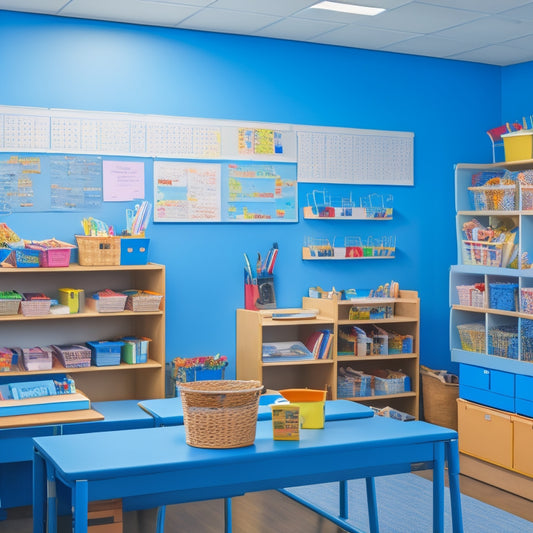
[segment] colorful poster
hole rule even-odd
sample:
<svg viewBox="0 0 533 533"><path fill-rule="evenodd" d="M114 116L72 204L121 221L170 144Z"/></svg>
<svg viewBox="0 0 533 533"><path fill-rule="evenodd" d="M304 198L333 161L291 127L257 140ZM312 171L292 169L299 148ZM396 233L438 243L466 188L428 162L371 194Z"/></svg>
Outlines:
<svg viewBox="0 0 533 533"><path fill-rule="evenodd" d="M186 162L154 161L154 199L155 203L154 216L154 222L220 222L220 164Z"/></svg>

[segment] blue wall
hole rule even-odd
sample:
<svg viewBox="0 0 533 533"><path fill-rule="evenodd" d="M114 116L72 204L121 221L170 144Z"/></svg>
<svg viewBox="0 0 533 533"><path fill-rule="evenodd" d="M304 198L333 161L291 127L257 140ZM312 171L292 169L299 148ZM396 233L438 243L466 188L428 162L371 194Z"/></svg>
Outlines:
<svg viewBox="0 0 533 533"><path fill-rule="evenodd" d="M301 221L297 224L150 224L147 234L151 239L150 260L167 265L167 358L220 352L229 355L233 374L235 346L235 309L243 306L243 251L252 256L278 242L280 250L276 270L276 292L279 307L299 306L310 285L328 288L370 287L395 279L403 289L419 290L421 301L421 362L435 368L451 368L448 338L448 265L456 263L453 166L457 162L490 162L491 150L485 131L501 121L501 68L492 66L296 42L62 18L0 11L0 73L0 104L126 112L405 131L415 132L415 187L332 186L335 192L351 193L356 197L374 192L394 195L394 221L381 223ZM394 261L301 261L301 249L305 236L341 237L355 235L396 234L398 255ZM43 214L12 214L4 220L24 238L39 239L53 236L73 243L82 217L91 215L123 228L124 203L106 203L98 213ZM313 186L301 183L298 196L302 207ZM152 199L152 182L148 175L147 198Z"/></svg>

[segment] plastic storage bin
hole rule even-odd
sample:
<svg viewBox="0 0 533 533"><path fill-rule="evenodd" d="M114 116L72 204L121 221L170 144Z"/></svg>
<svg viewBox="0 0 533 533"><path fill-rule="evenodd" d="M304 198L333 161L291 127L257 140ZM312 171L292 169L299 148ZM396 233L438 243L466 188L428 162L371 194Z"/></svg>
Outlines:
<svg viewBox="0 0 533 533"><path fill-rule="evenodd" d="M148 251L150 239L145 238L123 237L122 236L120 246L121 247L120 254L120 265L140 265L147 264L148 260Z"/></svg>
<svg viewBox="0 0 533 533"><path fill-rule="evenodd" d="M106 366L119 365L121 360L121 350L124 343L121 341L96 341L92 342L87 342L87 344L91 350L91 361L94 366Z"/></svg>
<svg viewBox="0 0 533 533"><path fill-rule="evenodd" d="M489 296L490 308L509 311L514 311L517 309L518 291L518 284L514 283L489 283Z"/></svg>

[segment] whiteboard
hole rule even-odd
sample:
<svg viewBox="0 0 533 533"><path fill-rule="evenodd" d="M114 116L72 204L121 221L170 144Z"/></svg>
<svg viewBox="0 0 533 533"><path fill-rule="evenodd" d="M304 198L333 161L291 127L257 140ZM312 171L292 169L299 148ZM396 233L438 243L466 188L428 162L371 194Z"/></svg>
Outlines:
<svg viewBox="0 0 533 533"><path fill-rule="evenodd" d="M414 134L410 132L401 132L322 127L306 127L296 126L298 149L298 181L314 183L361 184L396 185L414 185Z"/></svg>
<svg viewBox="0 0 533 533"><path fill-rule="evenodd" d="M11 106L0 106L0 152L41 152L152 157L193 160L219 160L297 163L297 180L301 182L321 183L396 185L414 185L414 132L372 130L244 121L123 113Z"/></svg>

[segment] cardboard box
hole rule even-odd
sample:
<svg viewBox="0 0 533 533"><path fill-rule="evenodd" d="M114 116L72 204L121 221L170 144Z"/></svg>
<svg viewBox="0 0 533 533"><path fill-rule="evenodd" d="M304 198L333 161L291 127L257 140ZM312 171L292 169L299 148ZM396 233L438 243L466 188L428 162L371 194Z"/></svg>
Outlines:
<svg viewBox="0 0 533 533"><path fill-rule="evenodd" d="M460 399L458 399L458 418L459 450L462 452L506 468L513 468L513 425L510 414L492 409Z"/></svg>
<svg viewBox="0 0 533 533"><path fill-rule="evenodd" d="M517 471L526 475L533 476L533 420L515 415L512 418L514 429L514 447L513 468Z"/></svg>
<svg viewBox="0 0 533 533"><path fill-rule="evenodd" d="M89 503L88 518L88 533L123 533L123 524L122 503L122 499L113 499L111 500L94 501Z"/></svg>
<svg viewBox="0 0 533 533"><path fill-rule="evenodd" d="M504 143L505 161L509 162L514 161L528 160L533 158L533 131L528 130L501 135Z"/></svg>

